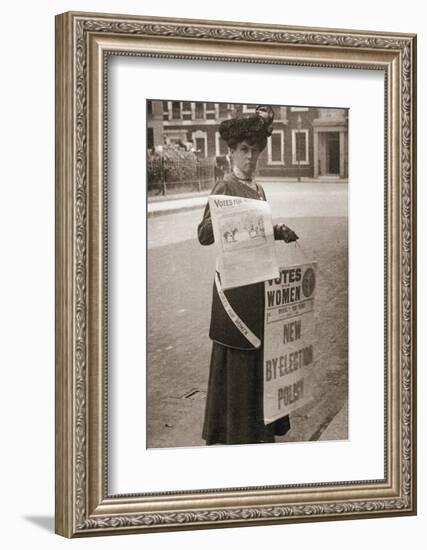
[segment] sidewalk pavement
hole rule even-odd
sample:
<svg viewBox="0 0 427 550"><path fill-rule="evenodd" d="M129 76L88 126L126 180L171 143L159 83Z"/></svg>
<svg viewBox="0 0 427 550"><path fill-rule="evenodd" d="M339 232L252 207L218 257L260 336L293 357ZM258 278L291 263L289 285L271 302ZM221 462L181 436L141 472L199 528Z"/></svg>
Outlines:
<svg viewBox="0 0 427 550"><path fill-rule="evenodd" d="M345 404L332 420L320 436L319 440L331 440L348 439L348 401L346 400Z"/></svg>

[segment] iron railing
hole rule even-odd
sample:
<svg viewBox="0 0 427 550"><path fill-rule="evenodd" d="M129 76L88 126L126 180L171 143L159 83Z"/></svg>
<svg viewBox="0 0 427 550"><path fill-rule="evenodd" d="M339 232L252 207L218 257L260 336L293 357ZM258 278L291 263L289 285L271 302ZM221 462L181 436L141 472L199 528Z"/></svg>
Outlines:
<svg viewBox="0 0 427 550"><path fill-rule="evenodd" d="M160 156L153 158L147 158L147 186L148 194L152 196L157 195L169 195L188 192L199 192L213 187L215 180L215 158L209 158L199 159L195 157L186 159L171 159Z"/></svg>

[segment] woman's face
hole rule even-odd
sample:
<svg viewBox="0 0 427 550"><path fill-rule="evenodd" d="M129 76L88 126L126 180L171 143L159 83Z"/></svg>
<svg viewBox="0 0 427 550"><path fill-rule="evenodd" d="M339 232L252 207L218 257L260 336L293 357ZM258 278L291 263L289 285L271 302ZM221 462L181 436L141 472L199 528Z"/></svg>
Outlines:
<svg viewBox="0 0 427 550"><path fill-rule="evenodd" d="M258 158L261 152L261 151L258 145L252 145L244 141L237 144L236 148L231 150L231 154L233 161L234 166L235 166L248 177L251 177L256 168Z"/></svg>

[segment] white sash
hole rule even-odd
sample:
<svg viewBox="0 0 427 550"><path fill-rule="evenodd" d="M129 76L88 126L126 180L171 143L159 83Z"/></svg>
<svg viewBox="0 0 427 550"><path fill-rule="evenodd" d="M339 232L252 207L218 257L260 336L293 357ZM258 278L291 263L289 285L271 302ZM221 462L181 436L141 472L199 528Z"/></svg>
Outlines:
<svg viewBox="0 0 427 550"><path fill-rule="evenodd" d="M221 287L218 275L218 271L215 274L215 283L217 291L223 306L226 312L233 323L243 336L257 349L261 346L261 340L250 330L233 309L223 291Z"/></svg>

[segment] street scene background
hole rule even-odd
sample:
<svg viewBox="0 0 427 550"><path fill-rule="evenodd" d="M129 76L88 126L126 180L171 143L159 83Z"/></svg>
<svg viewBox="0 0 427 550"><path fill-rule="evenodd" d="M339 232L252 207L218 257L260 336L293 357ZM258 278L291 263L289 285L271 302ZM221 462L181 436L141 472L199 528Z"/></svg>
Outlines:
<svg viewBox="0 0 427 550"><path fill-rule="evenodd" d="M151 197L148 205L148 329L147 400L147 446L153 448L204 445L201 437L210 359L211 341L208 337L215 258L215 246L201 246L197 239L197 230L207 199L207 191L170 196ZM275 178L258 178L265 191L272 210L274 223L287 223L299 236L298 245L276 242L279 265L287 266L310 261L318 261L315 309L315 330L312 336L315 360L312 374L316 380L313 398L307 405L291 414L291 429L285 436L275 439L279 442L348 439L348 239L347 214L348 184L341 181L303 181Z"/></svg>

